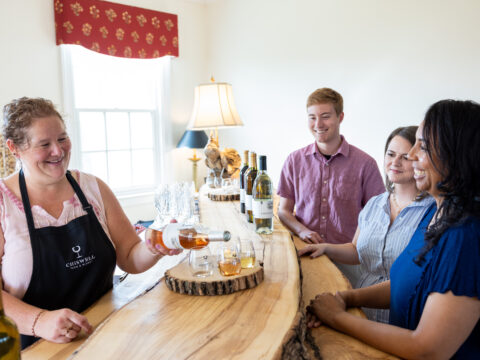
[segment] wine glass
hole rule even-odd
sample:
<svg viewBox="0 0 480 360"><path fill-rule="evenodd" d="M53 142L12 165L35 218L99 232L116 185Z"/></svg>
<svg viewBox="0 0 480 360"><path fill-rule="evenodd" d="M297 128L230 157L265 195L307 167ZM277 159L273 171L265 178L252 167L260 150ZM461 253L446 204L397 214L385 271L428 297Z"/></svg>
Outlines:
<svg viewBox="0 0 480 360"><path fill-rule="evenodd" d="M218 250L217 257L219 270L222 275L227 276L231 276L240 274L242 266L241 267L240 250L239 242L235 240L232 240L229 242L221 244Z"/></svg>
<svg viewBox="0 0 480 360"><path fill-rule="evenodd" d="M212 276L215 265L215 261L212 255L208 246L207 247L197 248L191 248L189 256L189 262L190 270L193 276L198 277L207 277Z"/></svg>
<svg viewBox="0 0 480 360"><path fill-rule="evenodd" d="M216 173L215 169L210 169L207 176L206 181L206 183L209 188L214 188L216 187L215 183L216 177Z"/></svg>
<svg viewBox="0 0 480 360"><path fill-rule="evenodd" d="M181 202L183 189L183 185L179 182L176 182L171 185L170 208L170 214L171 218L175 219L179 222L182 222L181 215L181 210L182 204Z"/></svg>
<svg viewBox="0 0 480 360"><path fill-rule="evenodd" d="M231 178L233 188L236 190L237 193L239 190L239 177L235 177L237 178Z"/></svg>
<svg viewBox="0 0 480 360"><path fill-rule="evenodd" d="M222 180L222 188L227 188L233 186L233 183L231 178L225 178L223 179Z"/></svg>
<svg viewBox="0 0 480 360"><path fill-rule="evenodd" d="M155 194L155 207L157 210L158 215L157 218L159 224L167 223L171 219L170 210L171 200L171 195L170 188L168 184L162 184L157 187Z"/></svg>
<svg viewBox="0 0 480 360"><path fill-rule="evenodd" d="M234 192L233 182L231 178L225 178L223 179L222 180L222 189L224 193L229 194L233 194Z"/></svg>
<svg viewBox="0 0 480 360"><path fill-rule="evenodd" d="M222 178L220 176L216 175L214 179L214 187L217 188L221 188L222 186Z"/></svg>
<svg viewBox="0 0 480 360"><path fill-rule="evenodd" d="M188 223L191 216L191 205L192 195L190 191L190 186L188 182L183 182L178 184L176 198L177 196L177 221L183 223Z"/></svg>
<svg viewBox="0 0 480 360"><path fill-rule="evenodd" d="M239 238L240 250L241 267L244 269L249 268L254 268L256 259L254 246L253 241L249 238Z"/></svg>

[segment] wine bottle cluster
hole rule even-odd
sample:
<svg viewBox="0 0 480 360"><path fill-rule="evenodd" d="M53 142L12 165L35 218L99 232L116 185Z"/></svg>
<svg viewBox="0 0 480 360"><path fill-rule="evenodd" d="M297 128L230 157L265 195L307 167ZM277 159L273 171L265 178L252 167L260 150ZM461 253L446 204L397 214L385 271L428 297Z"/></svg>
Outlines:
<svg viewBox="0 0 480 360"><path fill-rule="evenodd" d="M259 172L257 169L257 156L255 152L250 152L250 163L248 158L249 152L245 150L244 157L244 165L241 170L240 175L240 211L245 214L248 222L255 224L256 232L260 234L271 234L273 231L273 190L272 183L267 173L266 156L261 155L259 158Z"/></svg>

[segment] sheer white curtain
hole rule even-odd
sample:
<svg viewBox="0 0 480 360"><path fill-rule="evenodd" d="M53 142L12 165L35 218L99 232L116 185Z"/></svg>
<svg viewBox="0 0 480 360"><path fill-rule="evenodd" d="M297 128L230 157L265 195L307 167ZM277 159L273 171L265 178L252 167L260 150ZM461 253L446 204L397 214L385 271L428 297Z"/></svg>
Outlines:
<svg viewBox="0 0 480 360"><path fill-rule="evenodd" d="M81 126L79 113L86 114L90 111L97 111L97 115L102 113L111 115L116 111L125 116L133 119L133 114L140 112L151 114L153 120L151 128L146 127L144 136L147 141L152 136L153 157L152 162L153 169L144 168L146 177L151 175L153 179L148 189L140 186L134 186L130 189L125 189L125 183L121 193L132 195L139 192L152 191L158 183L168 181L170 164L169 157L165 156L168 150L172 148L171 139L171 128L168 120L170 91L170 57L165 57L158 59L129 59L113 57L96 53L74 45L60 45L62 60L65 119L73 143L71 167L76 168L86 167L85 146L88 142L97 141L94 136L85 136L85 125ZM135 164L129 164L131 169L135 169ZM126 172L129 167L126 163ZM110 135L116 138L116 134Z"/></svg>

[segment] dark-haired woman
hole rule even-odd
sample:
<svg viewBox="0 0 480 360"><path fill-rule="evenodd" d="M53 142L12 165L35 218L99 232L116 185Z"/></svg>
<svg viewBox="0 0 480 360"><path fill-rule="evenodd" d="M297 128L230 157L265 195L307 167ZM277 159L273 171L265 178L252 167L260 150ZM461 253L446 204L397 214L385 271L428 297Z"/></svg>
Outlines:
<svg viewBox="0 0 480 360"><path fill-rule="evenodd" d="M365 288L335 294L321 294L310 304L309 311L312 316L309 321L309 326L318 326L321 321L338 330L353 336L382 350L406 358L435 358L480 359L480 353L480 182L480 163L477 158L480 151L480 105L470 101L443 100L431 106L417 132L416 144L409 154L413 162L417 187L430 193L437 202L425 215L407 247L391 268L391 281ZM375 307L390 306L390 324L380 324L356 317L346 312L345 307L366 305Z"/></svg>
<svg viewBox="0 0 480 360"><path fill-rule="evenodd" d="M434 201L432 197L420 192L416 186L412 161L407 159L407 154L414 145L417 126L396 128L387 139L384 152L384 168L387 192L371 198L360 213L358 219L358 227L352 242L344 244L333 244L325 243L308 245L297 252L300 256L308 254L313 258L320 256L324 254L337 263L346 264L359 264L358 279L351 284L356 288L362 288L386 281L390 279L390 269L394 261L405 248L426 211ZM369 319L381 322L388 323L389 319L389 309L363 308Z"/></svg>

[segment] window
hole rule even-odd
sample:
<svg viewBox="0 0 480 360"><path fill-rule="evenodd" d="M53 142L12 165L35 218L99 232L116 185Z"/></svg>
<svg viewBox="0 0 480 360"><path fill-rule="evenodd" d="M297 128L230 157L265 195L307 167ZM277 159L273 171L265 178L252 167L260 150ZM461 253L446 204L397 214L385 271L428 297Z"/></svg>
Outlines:
<svg viewBox="0 0 480 360"><path fill-rule="evenodd" d="M155 151L153 137L153 127L154 111L128 111L124 110L112 111L77 109L78 122L80 127L80 156L82 163L82 170L94 174L103 179L114 189L126 189L140 187L149 187L154 184L155 176L153 169L155 163L154 158Z"/></svg>
<svg viewBox="0 0 480 360"><path fill-rule="evenodd" d="M75 45L62 45L62 55L64 70L65 108L68 115L66 119L68 130L72 139L72 162L71 166L95 175L105 181L117 195L128 195L152 190L161 181L160 177L165 146L166 130L161 121L163 109L162 100L165 95L164 84L169 64L169 58L153 59L126 59L99 54Z"/></svg>

